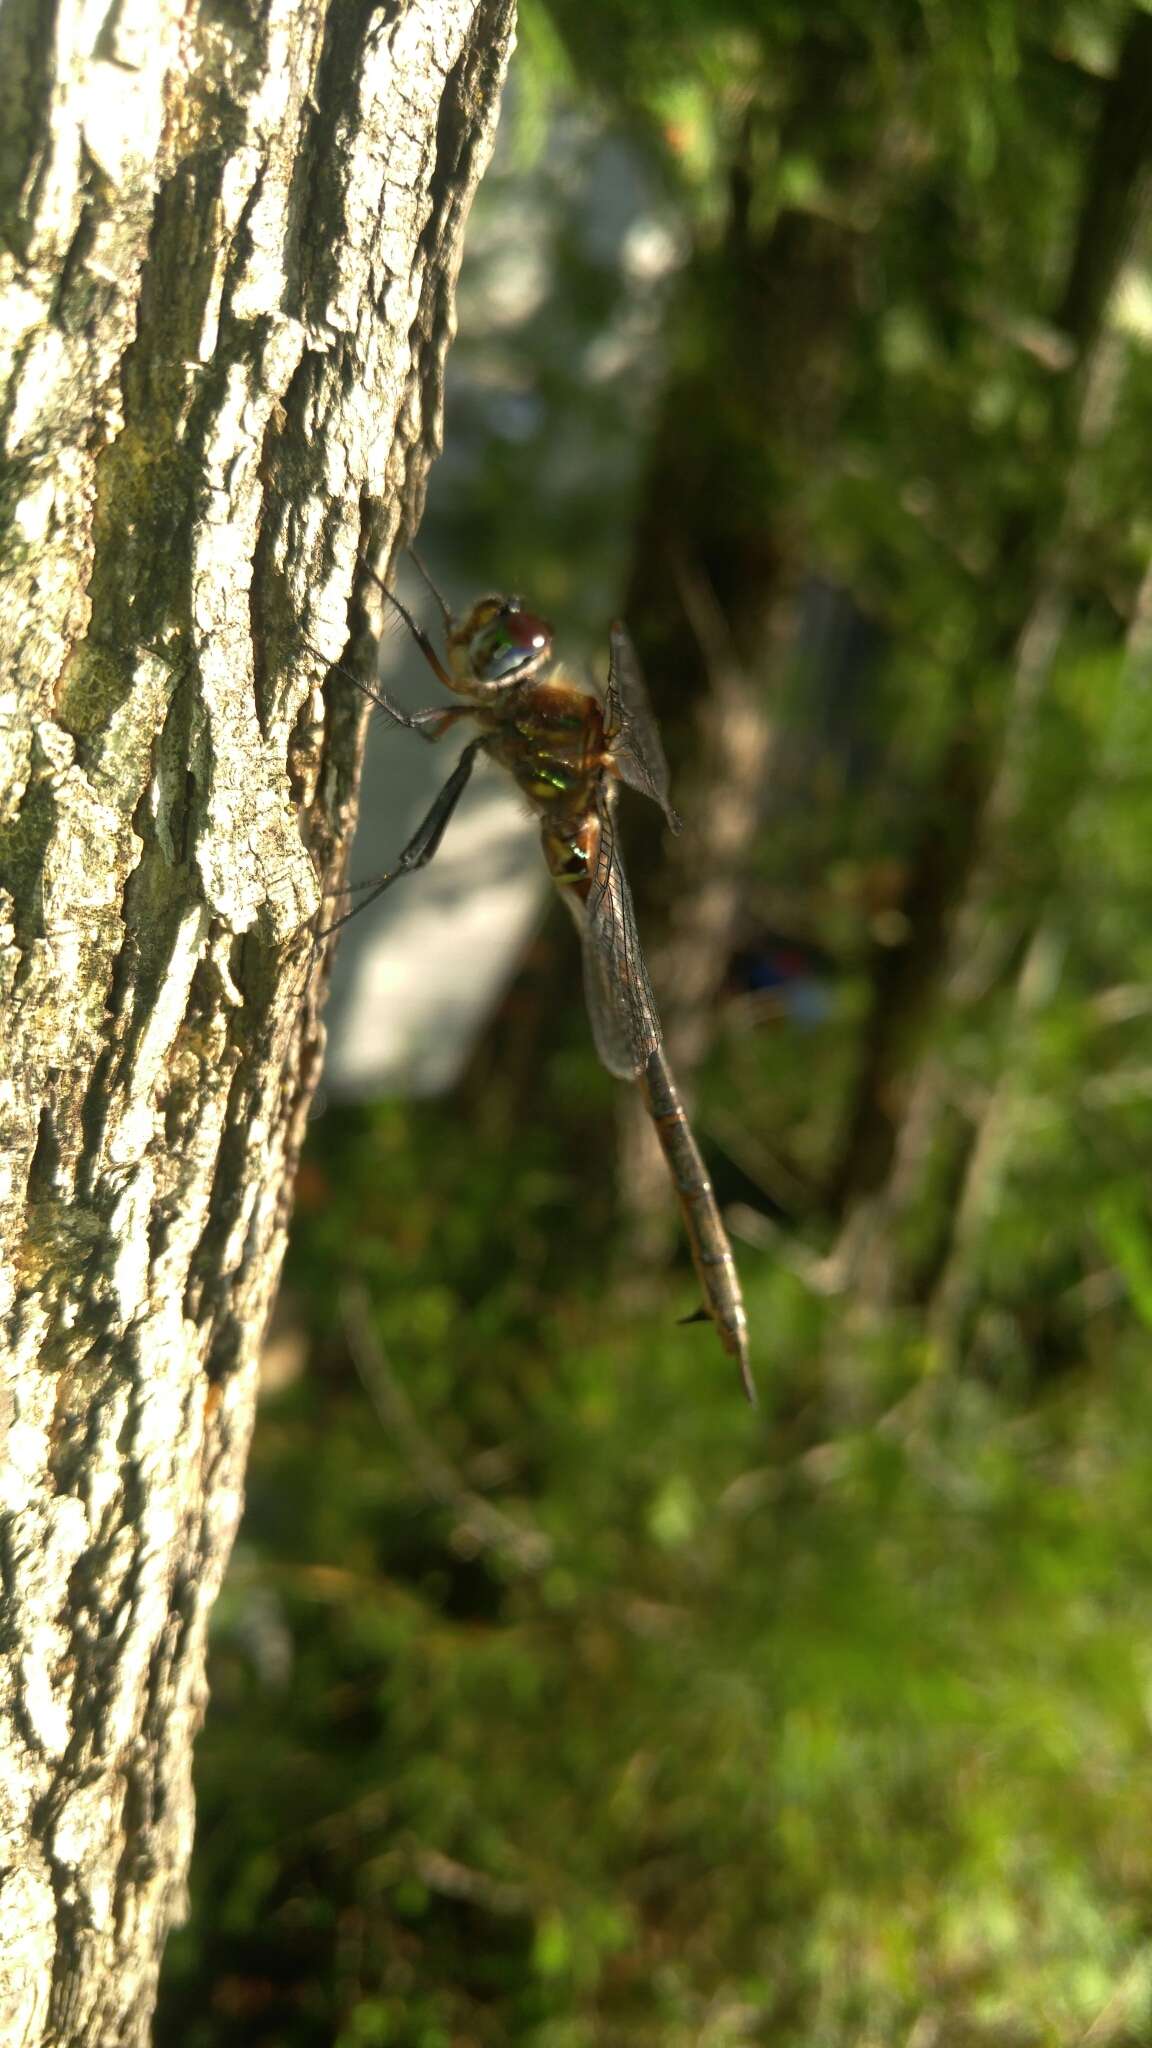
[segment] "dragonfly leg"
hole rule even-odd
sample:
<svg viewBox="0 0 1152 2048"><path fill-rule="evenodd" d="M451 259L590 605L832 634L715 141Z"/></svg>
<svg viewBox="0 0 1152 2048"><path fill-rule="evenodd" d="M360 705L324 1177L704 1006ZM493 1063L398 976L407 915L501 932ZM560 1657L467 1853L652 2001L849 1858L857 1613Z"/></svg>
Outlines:
<svg viewBox="0 0 1152 2048"><path fill-rule="evenodd" d="M440 659L428 634L405 605L371 565L361 558L361 565L381 593L403 620L429 666L442 684L452 691L458 687ZM447 627L451 627L451 618L438 593L435 593L444 615ZM421 565L417 563L422 575L426 575Z"/></svg>
<svg viewBox="0 0 1152 2048"><path fill-rule="evenodd" d="M414 712L406 710L378 685L367 684L341 663L333 661L310 641L304 641L310 651L326 664L329 672L340 675L395 723L429 742L437 741L456 719L470 714L467 707L430 707Z"/></svg>
<svg viewBox="0 0 1152 2048"><path fill-rule="evenodd" d="M409 557L437 605L443 622L446 636L450 636L453 629L454 621L446 601L437 587L424 563L414 547L410 545L407 550Z"/></svg>
<svg viewBox="0 0 1152 2048"><path fill-rule="evenodd" d="M471 775L477 753L483 742L478 737L466 746L454 770L437 795L430 809L401 853L393 869L370 885L357 885L369 888L363 902L316 933L317 939L326 937L337 930L404 876L428 864L435 855L447 826Z"/></svg>
<svg viewBox="0 0 1152 2048"><path fill-rule="evenodd" d="M429 743L435 743L458 720L472 715L472 706L444 707L429 707L413 713L407 712L381 689L358 685L371 702L397 723Z"/></svg>

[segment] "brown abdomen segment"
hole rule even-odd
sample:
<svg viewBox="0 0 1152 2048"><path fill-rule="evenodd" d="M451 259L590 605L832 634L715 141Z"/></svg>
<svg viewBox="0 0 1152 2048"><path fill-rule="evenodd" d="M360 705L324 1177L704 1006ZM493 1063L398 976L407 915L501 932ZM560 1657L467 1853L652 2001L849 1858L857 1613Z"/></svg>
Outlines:
<svg viewBox="0 0 1152 2048"><path fill-rule="evenodd" d="M714 1323L726 1350L737 1360L747 1398L755 1404L757 1398L748 1355L747 1319L732 1251L709 1178L663 1050L659 1046L650 1053L638 1080L647 1109L651 1116L675 1186L696 1271L704 1296L704 1308Z"/></svg>

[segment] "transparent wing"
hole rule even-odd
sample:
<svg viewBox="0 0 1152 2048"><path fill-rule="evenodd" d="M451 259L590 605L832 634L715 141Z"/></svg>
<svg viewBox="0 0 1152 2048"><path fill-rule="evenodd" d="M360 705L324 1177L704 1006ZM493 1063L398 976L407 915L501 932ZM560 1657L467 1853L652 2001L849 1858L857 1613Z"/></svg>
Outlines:
<svg viewBox="0 0 1152 2048"><path fill-rule="evenodd" d="M662 1036L654 998L642 954L631 896L619 857L610 794L605 786L599 794L600 841L597 868L587 901L581 906L570 897L581 935L586 1002L598 1055L607 1069L619 1078L634 1079L644 1068L651 1052L661 1045Z"/></svg>
<svg viewBox="0 0 1152 2048"><path fill-rule="evenodd" d="M619 774L628 785L653 799L662 808L670 828L677 833L681 828L681 819L670 803L668 767L655 718L633 644L625 626L619 620L611 627L609 676L605 699L604 730L612 748Z"/></svg>

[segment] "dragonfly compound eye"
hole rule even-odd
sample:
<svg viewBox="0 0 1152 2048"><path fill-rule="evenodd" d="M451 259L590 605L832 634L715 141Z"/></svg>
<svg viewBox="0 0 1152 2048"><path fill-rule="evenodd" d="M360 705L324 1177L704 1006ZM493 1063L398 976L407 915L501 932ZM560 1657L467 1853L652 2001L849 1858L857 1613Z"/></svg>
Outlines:
<svg viewBox="0 0 1152 2048"><path fill-rule="evenodd" d="M547 652L552 640L552 628L545 622L513 605L504 605L469 641L469 662L473 674L482 681L499 682L511 679L522 669L535 663Z"/></svg>

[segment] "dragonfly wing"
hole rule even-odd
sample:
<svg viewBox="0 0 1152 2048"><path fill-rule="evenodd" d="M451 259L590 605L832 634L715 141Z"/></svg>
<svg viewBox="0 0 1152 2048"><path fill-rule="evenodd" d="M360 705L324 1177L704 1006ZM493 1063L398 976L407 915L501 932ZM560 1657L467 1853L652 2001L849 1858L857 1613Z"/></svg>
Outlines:
<svg viewBox="0 0 1152 2048"><path fill-rule="evenodd" d="M678 832L682 823L670 801L668 768L658 728L633 644L624 624L618 620L611 628L609 677L605 699L605 729L621 779L661 806L671 830Z"/></svg>
<svg viewBox="0 0 1152 2048"><path fill-rule="evenodd" d="M597 867L587 901L576 909L582 944L585 991L591 1027L599 1056L608 1070L619 1078L634 1079L644 1068L651 1052L663 1043L654 997L641 949L630 891L619 856L610 793L605 785L597 798L600 827Z"/></svg>
<svg viewBox="0 0 1152 2048"><path fill-rule="evenodd" d="M585 1000L593 1037L599 1059L608 1072L621 1079L634 1081L639 1071L628 1030L620 1015L619 1007L610 992L605 975L605 964L591 934L591 927L583 917L580 923Z"/></svg>

